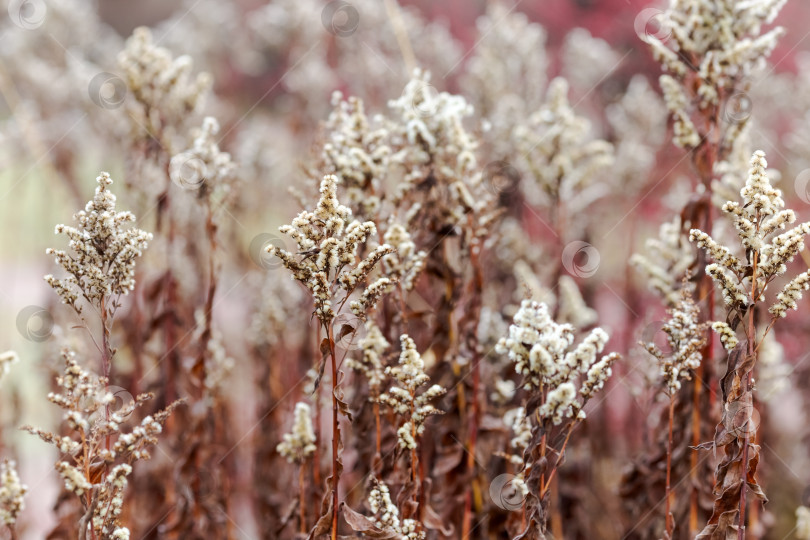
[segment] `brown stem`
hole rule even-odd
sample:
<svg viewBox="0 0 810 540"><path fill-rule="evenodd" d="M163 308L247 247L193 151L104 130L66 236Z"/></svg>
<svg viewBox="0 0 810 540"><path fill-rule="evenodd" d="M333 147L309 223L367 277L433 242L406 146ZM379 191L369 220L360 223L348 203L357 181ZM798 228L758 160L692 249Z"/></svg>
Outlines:
<svg viewBox="0 0 810 540"><path fill-rule="evenodd" d="M670 394L669 413L668 439L666 473L666 528L667 538L671 538L674 527L674 519L671 512L672 499L671 482L671 465L673 446L673 439L674 399L674 395Z"/></svg>
<svg viewBox="0 0 810 540"><path fill-rule="evenodd" d="M330 352L332 381L332 426L333 430L332 445L332 501L333 505L332 514L332 529L331 536L332 540L337 540L338 526L338 491L340 475L339 466L339 445L338 404L336 392L337 390L337 364L333 331L333 326L330 324L326 326Z"/></svg>
<svg viewBox="0 0 810 540"><path fill-rule="evenodd" d="M577 422L572 422L570 425L563 444L558 454L557 458L548 478L545 483L545 487L541 490L539 499L542 500L545 496L563 459L565 450L569 441L574 428Z"/></svg>
<svg viewBox="0 0 810 540"><path fill-rule="evenodd" d="M463 538L468 538L472 522L472 504L473 494L477 492L477 477L475 473L475 459L480 411L479 397L480 385L480 360L478 352L478 343L474 340L471 348L473 353L471 363L472 378L471 415L469 421L467 459L466 466L471 475L471 489L467 490L462 525ZM472 318L477 328L480 318L480 302L483 292L483 273L480 263L480 243L473 239L470 251L470 260L473 271L471 308L474 312ZM470 223L471 229L474 224Z"/></svg>
<svg viewBox="0 0 810 540"><path fill-rule="evenodd" d="M102 295L100 302L100 313L102 329L102 372L105 379L105 394L109 389L111 366L111 351L109 343L109 331L107 319L107 312L105 299ZM107 403L105 406L105 419L108 424L110 420L110 407ZM109 451L111 442L111 437L108 433L105 437L105 448Z"/></svg>
<svg viewBox="0 0 810 540"><path fill-rule="evenodd" d="M204 326L200 341L200 349L197 361L201 369L201 379L205 379L205 368L204 359L212 333L212 323L214 300L217 287L217 280L215 264L216 238L217 226L213 219L212 209L209 201L206 205L206 232L209 242L208 272L209 280L204 309Z"/></svg>
<svg viewBox="0 0 810 540"><path fill-rule="evenodd" d="M305 473L305 464L303 462L299 468L299 519L300 521L299 532L305 535L307 531L306 524L306 496Z"/></svg>
<svg viewBox="0 0 810 540"><path fill-rule="evenodd" d="M739 517L738 540L745 540L745 522L748 468L748 450L751 425L749 420L745 426L745 433L743 438L742 459L742 482L739 507ZM758 261L758 251L753 251L752 258L751 295L753 304L748 311L748 325L747 335L748 356L756 355L756 342L755 311L757 295ZM741 395L743 399L750 399L747 395L750 391L753 368L753 364L745 377ZM756 219L756 228L759 233L760 214L757 210ZM753 406L753 400L750 405Z"/></svg>
<svg viewBox="0 0 810 540"><path fill-rule="evenodd" d="M553 538L565 538L563 528L563 521L560 509L559 487L559 483L556 482L550 485L551 495L550 521Z"/></svg>
<svg viewBox="0 0 810 540"><path fill-rule="evenodd" d="M742 457L742 471L743 481L741 489L739 508L739 517L738 540L743 540L745 537L745 523L746 505L747 485L746 481L748 472L748 452L751 423L747 422L743 440ZM748 355L756 354L754 345L755 339L754 309L752 305L749 313L748 330L749 335L748 344ZM749 371L745 377L743 392L743 396L748 393L750 388L752 371ZM754 275L753 282L756 283L756 255L755 253Z"/></svg>
<svg viewBox="0 0 810 540"><path fill-rule="evenodd" d="M320 385L315 389L314 396L315 418L315 424L314 429L316 441L315 450L313 454L313 481L316 486L320 486L321 479L320 472L320 452L321 430L321 402L320 397L321 393ZM320 346L322 335L322 327L319 323L317 330L316 337L316 350L320 352ZM315 368L317 371L320 361L320 356L315 361Z"/></svg>
<svg viewBox="0 0 810 540"><path fill-rule="evenodd" d="M381 468L381 430L380 407L378 396L376 396L373 406L373 410L375 418L375 431L376 429L375 438L375 465ZM381 472L376 470L375 470L375 474Z"/></svg>

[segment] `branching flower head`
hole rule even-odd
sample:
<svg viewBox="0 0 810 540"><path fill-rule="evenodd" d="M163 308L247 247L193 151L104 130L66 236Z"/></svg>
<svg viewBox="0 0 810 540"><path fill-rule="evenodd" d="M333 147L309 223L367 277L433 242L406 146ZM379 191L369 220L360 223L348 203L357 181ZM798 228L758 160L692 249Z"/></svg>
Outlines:
<svg viewBox="0 0 810 540"><path fill-rule="evenodd" d="M155 414L144 417L142 421L128 432L123 431L126 419L152 395L142 394L126 402L116 411L109 410L116 401L116 396L107 389L107 380L95 376L81 367L71 352L63 351L65 365L64 374L56 379L60 393L52 392L47 398L63 410L63 420L72 435L61 435L30 426L23 426L25 430L57 448L61 458L55 463L55 468L62 478L66 489L81 498L88 494L94 503L88 510L92 518L87 525L100 538L127 538L128 531L120 523L126 478L132 471L131 464L136 461L150 459L149 447L155 445L164 424L177 402ZM108 444L114 435L117 439L113 445Z"/></svg>
<svg viewBox="0 0 810 540"><path fill-rule="evenodd" d="M519 164L526 177L533 180L533 184L524 184L525 188L532 189L528 194L536 203L551 206L557 201L563 201L570 206L572 212L576 212L607 193L605 186L594 182L598 174L613 163L614 157L613 145L603 140L592 139L590 124L586 118L577 115L568 101L568 82L564 79L558 78L550 82L545 104L528 118L528 122L515 128L513 137L522 157Z"/></svg>
<svg viewBox="0 0 810 540"><path fill-rule="evenodd" d="M424 261L427 256L425 251L417 251L416 246L406 228L402 224L392 223L384 235L385 243L394 247L396 251L384 256L382 260L386 275L398 281L404 290L411 290L417 277L424 267Z"/></svg>
<svg viewBox="0 0 810 540"><path fill-rule="evenodd" d="M375 478L373 487L369 495L368 500L369 508L376 518L375 526L383 531L395 533L404 540L422 540L426 537L426 533L420 530L421 528L416 520L412 519L408 519L400 520L400 512L396 505L392 502L390 492L388 486L383 482Z"/></svg>
<svg viewBox="0 0 810 540"><path fill-rule="evenodd" d="M501 354L508 354L509 359L514 362L516 371L524 377L525 386L528 390L543 392L548 390L547 398L540 411L541 416L557 425L567 418L584 417L583 407L585 402L603 387L612 372L611 366L619 358L615 352L598 359L609 337L601 328L595 328L578 344L574 347L574 327L568 324L557 324L551 317L545 304L526 300L515 315L507 337L501 339L496 350ZM576 383L582 377L582 385Z"/></svg>
<svg viewBox="0 0 810 540"><path fill-rule="evenodd" d="M134 101L129 108L133 123L133 131L136 135L136 139L155 137L166 146L170 154L174 136L181 131L187 117L199 108L213 83L209 74L203 73L191 76L192 64L191 56L184 55L173 59L171 52L154 44L149 28L138 27L127 41L126 48L118 55L118 64L125 76L126 83Z"/></svg>
<svg viewBox="0 0 810 540"><path fill-rule="evenodd" d="M669 36L665 41L649 34L644 38L650 44L657 60L673 75L680 77L691 70L699 75L695 81L699 85L697 91L704 105L718 102L717 88L729 87L731 81L750 75L774 49L778 37L784 32L780 26L763 33L762 27L773 22L787 0L759 0L735 2L718 2L711 0L672 0L670 8L657 18L661 28L659 34Z"/></svg>
<svg viewBox="0 0 810 540"><path fill-rule="evenodd" d="M335 92L332 102L334 108L325 125L326 139L321 156L324 172L337 176L347 195L349 203L359 216L372 217L380 207L380 190L390 164L391 149L388 144L388 130L380 125L378 120L370 121L365 113L363 101L355 96L344 100L340 92Z"/></svg>
<svg viewBox="0 0 810 540"><path fill-rule="evenodd" d="M303 211L288 225L280 227L281 232L290 236L297 243L298 253L294 254L280 248L269 246L266 251L277 256L291 273L293 278L305 285L314 298L316 314L323 324L328 324L337 316L332 299L341 291L345 292L337 309L348 300L349 295L367 279L379 261L386 255L395 251L386 243L374 249L362 260L358 262L357 252L360 245L365 243L370 236L377 233L374 222L351 221L351 210L339 203L336 192L338 179L333 175L328 175L323 178L320 189L320 199L315 211ZM380 277L365 288L360 298L350 303L353 314L362 318L376 303L380 296L390 288L391 280L386 277Z"/></svg>
<svg viewBox="0 0 810 540"><path fill-rule="evenodd" d="M403 139L400 144L407 143L404 148L409 160L418 164L433 164L440 176L456 180L474 173L477 161L475 156L476 142L462 125L463 119L472 114L473 110L463 97L445 92L437 92L430 82L430 74L417 70L405 87L401 96L397 99L389 101L389 106L398 118L392 135Z"/></svg>
<svg viewBox="0 0 810 540"><path fill-rule="evenodd" d="M367 379L371 395L371 399L377 399L382 385L385 374L385 370L382 357L390 345L383 335L379 327L370 319L365 322L367 333L358 343L362 356L358 361L352 358L347 358L347 365L351 368L362 372Z"/></svg>
<svg viewBox="0 0 810 540"><path fill-rule="evenodd" d="M429 402L447 392L444 388L437 384L432 385L426 390L417 395L418 388L427 385L430 377L425 373L425 366L413 340L407 335L401 335L402 350L399 359L399 365L386 368L385 372L393 377L398 382L385 393L380 396L380 401L388 405L398 414L406 418L406 422L398 429L397 433L400 447L408 449L415 449L417 445L417 439L423 433L425 428L424 424L429 416L443 413Z"/></svg>
<svg viewBox="0 0 810 540"><path fill-rule="evenodd" d="M795 222L796 216L792 210L786 208L780 190L773 188L766 171L767 165L763 151L758 151L753 154L746 184L740 192L742 203L728 201L722 209L732 220L745 253L745 257L739 257L729 248L717 242L705 232L695 229L690 230L690 238L713 259L714 263L707 266L706 271L717 283L729 308L742 314L750 305L761 301L768 285L778 276L786 272L787 266L804 247L804 238L810 231L810 222L803 223L784 232L786 226ZM796 309L796 299L801 298L801 291L810 288L810 270L797 275L777 294L777 301L768 309L774 317L783 317L788 309ZM751 283L753 274L756 282Z"/></svg>
<svg viewBox="0 0 810 540"><path fill-rule="evenodd" d="M648 239L645 244L646 254L634 254L630 259L630 263L646 278L649 287L659 295L668 307L673 308L679 303L682 297L680 291L681 287L689 287L688 283L683 278L694 261L693 249L683 233L680 216L671 222L664 223L660 226L658 238Z"/></svg>
<svg viewBox="0 0 810 540"><path fill-rule="evenodd" d="M191 148L173 156L170 163L170 176L175 183L185 189L199 189L199 194L226 196L230 190L235 177L236 166L229 153L220 150L216 136L219 132L219 124L215 118L206 116L201 127L196 132Z"/></svg>
<svg viewBox="0 0 810 540"><path fill-rule="evenodd" d="M671 317L660 329L665 333L668 345L671 352L666 354L660 350L658 346L653 343L647 343L643 344L647 351L657 359L666 389L670 395L674 395L680 388L682 379L691 380L691 372L699 367L702 359L702 349L706 342L705 333L707 323L700 323L700 310L691 298L690 292L686 288L682 289L680 304L670 310Z"/></svg>
<svg viewBox="0 0 810 540"><path fill-rule="evenodd" d="M78 228L57 224L56 233L66 235L69 239L70 252L48 248L47 253L53 255L56 261L68 274L66 278L58 279L49 274L44 278L66 303L81 313L81 305L76 303L81 297L94 306L99 307L108 297L128 294L134 287L135 259L140 256L152 238L151 234L137 228L125 228L126 224L135 221L135 216L129 212L116 210L116 197L107 188L113 182L108 173L102 172L97 179L98 185L93 199L87 203L86 208L73 216L78 223Z"/></svg>

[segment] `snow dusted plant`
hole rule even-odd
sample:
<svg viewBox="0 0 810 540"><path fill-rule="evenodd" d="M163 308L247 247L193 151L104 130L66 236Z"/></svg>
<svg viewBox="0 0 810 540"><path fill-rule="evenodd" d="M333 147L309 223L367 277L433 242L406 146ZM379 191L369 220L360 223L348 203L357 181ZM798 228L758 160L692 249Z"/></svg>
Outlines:
<svg viewBox="0 0 810 540"><path fill-rule="evenodd" d="M787 271L787 266L804 247L804 238L810 231L810 221L781 232L796 221L795 213L785 207L781 191L771 186L764 153L758 150L753 156L746 183L740 192L742 202L727 202L722 209L734 224L743 254L718 242L705 232L693 228L689 238L715 262L705 268L721 292L727 308L727 322L713 324L729 354L728 371L722 380L724 408L722 420L717 429L715 440L703 447L725 449L725 457L717 467L713 515L698 538L712 538L732 530L744 535L747 486L761 500L768 500L756 480L760 448L753 443L757 425L751 420L754 410L753 375L760 346L776 321L785 316L788 309L796 309L802 290L810 289L810 271L803 272L785 284L768 310L771 317L763 333L758 333L756 318L768 287L776 278ZM745 339L737 339L736 333L741 328Z"/></svg>
<svg viewBox="0 0 810 540"><path fill-rule="evenodd" d="M528 489L527 508L528 525L518 537L525 539L543 537L546 530L549 499L545 496L562 461L566 447L575 426L585 418L584 406L592 396L601 390L612 373L611 365L621 357L616 352L598 358L609 338L602 328L595 328L575 346L575 328L569 324L558 324L551 317L546 304L528 301L523 302L509 328L507 337L501 339L496 350L501 354L507 354L524 380L524 388L529 394L524 410L526 416L532 418L531 440L524 454L522 477ZM547 461L549 452L556 454L558 459Z"/></svg>

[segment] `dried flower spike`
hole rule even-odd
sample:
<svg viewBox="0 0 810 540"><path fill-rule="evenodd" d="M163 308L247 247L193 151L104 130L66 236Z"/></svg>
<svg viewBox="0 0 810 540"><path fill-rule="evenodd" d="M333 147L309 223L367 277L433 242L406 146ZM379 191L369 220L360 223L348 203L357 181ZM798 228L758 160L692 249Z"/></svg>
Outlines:
<svg viewBox="0 0 810 540"><path fill-rule="evenodd" d="M0 522L9 527L14 526L19 515L25 507L24 498L28 490L27 486L21 483L16 469L16 465L14 461L6 460L0 466Z"/></svg>
<svg viewBox="0 0 810 540"><path fill-rule="evenodd" d="M645 343L643 347L658 360L666 391L670 395L675 395L681 387L681 380L691 380L691 372L699 367L702 359L701 351L706 342L705 333L707 324L700 324L700 310L691 298L687 289L683 288L681 294L681 300L679 304L670 310L670 318L660 329L665 333L670 352L666 355L653 343Z"/></svg>
<svg viewBox="0 0 810 540"><path fill-rule="evenodd" d="M322 180L320 190L321 196L315 211L303 211L288 225L283 226L278 230L294 239L298 247L297 255L273 246L267 248L268 252L277 256L292 274L293 278L304 284L313 296L316 316L327 326L337 316L333 304L334 295L342 290L345 294L338 305L345 303L351 293L366 280L376 265L384 256L394 252L394 248L386 244L377 247L361 261L357 262L357 250L377 229L373 222L350 221L352 211L337 200L337 177L328 174ZM351 303L351 310L362 319L368 311L373 308L380 296L385 293L391 282L389 278L381 277L366 287L360 299Z"/></svg>
<svg viewBox="0 0 810 540"><path fill-rule="evenodd" d="M56 261L68 274L67 278L59 279L47 274L44 278L62 299L63 303L68 304L80 313L82 308L77 302L81 297L92 305L101 308L108 297L128 294L134 287L135 259L140 256L152 238L151 234L137 228L125 228L126 223L135 222L135 215L126 211L120 212L116 210L116 196L107 189L113 182L108 173L102 172L97 179L98 186L93 199L87 203L85 208L73 217L79 223L77 228L64 225L56 225L56 234L65 234L69 239L70 253L60 250L48 249L46 253L54 255Z"/></svg>
<svg viewBox="0 0 810 540"><path fill-rule="evenodd" d="M423 433L425 428L424 424L429 416L443 413L435 407L430 402L447 391L436 383L417 396L417 389L429 383L429 378L425 371L425 366L413 340L407 335L401 335L401 341L402 351L399 358L399 365L386 368L385 372L397 380L399 384L391 387L388 391L380 396L380 401L390 406L396 413L405 417L406 421L397 431L399 447L406 449L414 450L417 446L418 437Z"/></svg>
<svg viewBox="0 0 810 540"><path fill-rule="evenodd" d="M283 441L277 445L277 451L291 463L300 463L304 461L315 452L316 448L315 443L316 441L311 418L310 406L303 402L298 402L295 406L293 427L291 432L283 435Z"/></svg>

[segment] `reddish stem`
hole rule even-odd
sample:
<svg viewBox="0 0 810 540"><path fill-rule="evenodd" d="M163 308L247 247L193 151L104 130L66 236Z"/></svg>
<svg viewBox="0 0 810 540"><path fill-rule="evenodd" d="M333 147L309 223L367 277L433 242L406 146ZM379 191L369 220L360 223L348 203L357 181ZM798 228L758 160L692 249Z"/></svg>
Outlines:
<svg viewBox="0 0 810 540"><path fill-rule="evenodd" d="M332 540L337 540L338 526L338 491L340 475L339 469L338 456L339 446L338 403L336 394L337 388L337 366L333 328L330 323L327 327L327 336L329 344L331 364L332 384L332 420L333 424L332 451L332 529L331 536Z"/></svg>
<svg viewBox="0 0 810 540"><path fill-rule="evenodd" d="M672 496L671 485L671 464L673 448L673 430L674 408L674 396L670 393L669 414L668 439L666 473L666 528L667 538L671 538L674 527L674 519L671 513Z"/></svg>

